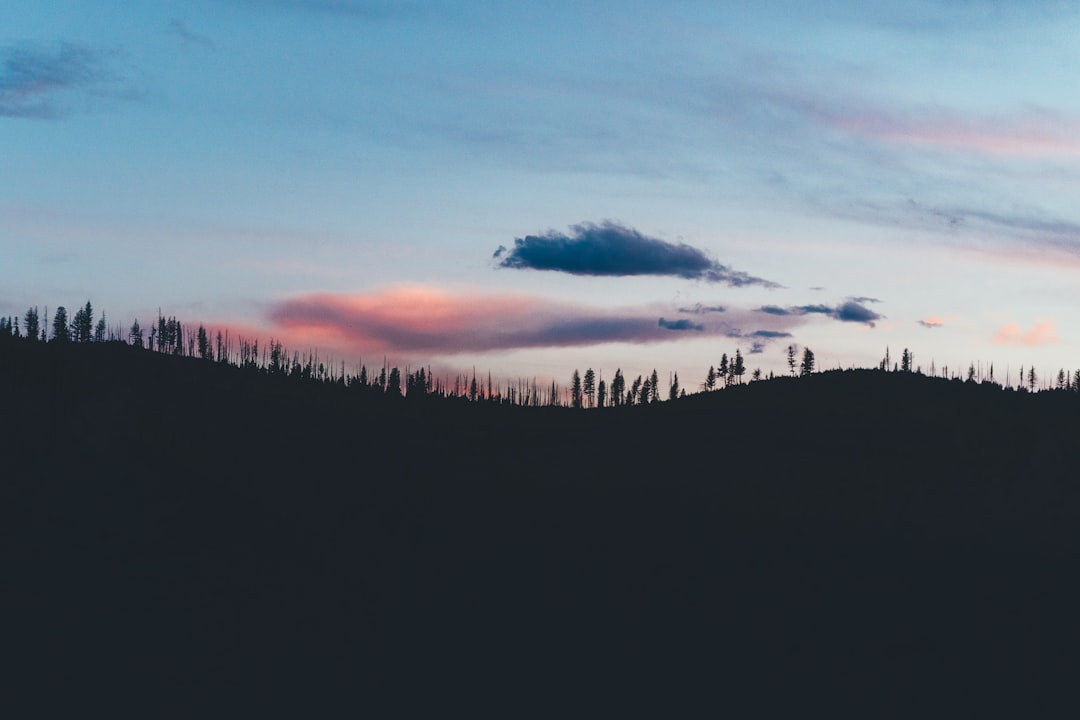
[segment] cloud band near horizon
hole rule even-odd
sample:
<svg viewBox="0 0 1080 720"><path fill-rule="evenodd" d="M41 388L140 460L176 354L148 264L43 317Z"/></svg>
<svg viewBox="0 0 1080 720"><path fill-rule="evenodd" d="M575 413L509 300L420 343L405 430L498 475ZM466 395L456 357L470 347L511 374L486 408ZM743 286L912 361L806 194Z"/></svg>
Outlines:
<svg viewBox="0 0 1080 720"><path fill-rule="evenodd" d="M335 341L367 351L444 354L498 351L542 347L574 347L616 342L651 343L674 340L707 332L705 325L684 320L668 321L646 308L609 310L556 302L540 298L511 294L461 294L425 287L411 286L353 295L314 294L288 299L271 307L269 318L280 328L297 337L317 337L321 342Z"/></svg>
<svg viewBox="0 0 1080 720"><path fill-rule="evenodd" d="M778 283L737 271L710 258L704 251L683 243L671 243L645 235L632 228L613 222L583 223L571 226L571 236L551 231L543 235L531 235L515 239L513 248L499 247L494 254L498 268L546 270L591 276L668 276L701 280L737 287L756 285L773 288L780 287Z"/></svg>

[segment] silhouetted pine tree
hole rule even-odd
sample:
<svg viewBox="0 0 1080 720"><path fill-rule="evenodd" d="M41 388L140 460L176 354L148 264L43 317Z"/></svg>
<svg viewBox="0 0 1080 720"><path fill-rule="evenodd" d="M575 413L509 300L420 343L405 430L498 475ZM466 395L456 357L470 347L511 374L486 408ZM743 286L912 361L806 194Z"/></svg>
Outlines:
<svg viewBox="0 0 1080 720"><path fill-rule="evenodd" d="M35 341L39 340L39 334L41 331L38 310L36 306L27 310L24 316L24 327L27 338L31 341Z"/></svg>
<svg viewBox="0 0 1080 720"><path fill-rule="evenodd" d="M69 325L67 312L64 306L59 306L56 311L54 316L52 328L53 335L52 342L67 343L70 339L69 332Z"/></svg>

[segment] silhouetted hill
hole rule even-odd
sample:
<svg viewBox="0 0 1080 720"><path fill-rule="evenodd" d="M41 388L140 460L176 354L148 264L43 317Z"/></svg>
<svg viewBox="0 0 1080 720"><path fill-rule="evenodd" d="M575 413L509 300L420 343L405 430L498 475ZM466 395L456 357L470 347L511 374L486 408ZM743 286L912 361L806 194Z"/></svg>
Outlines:
<svg viewBox="0 0 1080 720"><path fill-rule="evenodd" d="M5 468L0 489L5 654L17 668L5 676L11 695L38 706L104 707L147 716L236 713L414 715L421 711L591 715L631 710L653 714L765 715L815 707L861 715L966 714L974 707L1038 709L1075 670L1079 496L1074 459L1080 430L1080 395L1054 392L1030 394L903 373L833 372L750 384L651 406L596 410L515 407L438 398L396 398L106 343L67 347L19 342L0 347L0 416Z"/></svg>

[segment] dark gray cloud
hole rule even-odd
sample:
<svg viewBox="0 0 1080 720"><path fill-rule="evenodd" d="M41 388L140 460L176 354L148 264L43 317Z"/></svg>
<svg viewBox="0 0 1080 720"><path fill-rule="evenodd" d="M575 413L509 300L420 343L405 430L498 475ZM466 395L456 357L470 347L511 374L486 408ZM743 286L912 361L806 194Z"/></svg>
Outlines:
<svg viewBox="0 0 1080 720"><path fill-rule="evenodd" d="M62 43L57 46L47 48L35 45L28 45L0 48L0 116L45 119L60 117L69 112L69 101L81 95L83 101L94 95L105 95L104 87L117 79L106 67L109 53L70 43Z"/></svg>
<svg viewBox="0 0 1080 720"><path fill-rule="evenodd" d="M864 323L873 327L875 321L881 319L881 315L868 308L864 305L852 300L844 303L837 308L832 316L841 321Z"/></svg>
<svg viewBox="0 0 1080 720"><path fill-rule="evenodd" d="M874 327L876 321L880 320L883 316L867 307L864 303L871 302L881 302L874 298L858 297L848 299L843 303L836 307L820 304L784 307L773 305L768 305L758 308L758 312L776 316L798 316L810 314L819 314L828 316L840 321L862 323Z"/></svg>
<svg viewBox="0 0 1080 720"><path fill-rule="evenodd" d="M693 314L722 313L726 311L725 307L717 305L711 306L706 306L700 303L698 303L693 306L683 307L678 308L679 313Z"/></svg>
<svg viewBox="0 0 1080 720"><path fill-rule="evenodd" d="M658 322L659 326L668 330L683 331L693 331L702 332L705 328L703 324L695 323L687 319L681 319L673 321L668 321L661 317Z"/></svg>
<svg viewBox="0 0 1080 720"><path fill-rule="evenodd" d="M793 309L797 312L793 314L819 314L832 315L834 312L834 308L821 304L815 304L811 305L799 306Z"/></svg>
<svg viewBox="0 0 1080 720"><path fill-rule="evenodd" d="M821 304L813 304L815 305L794 306L785 308L774 305L767 305L759 308L759 312L777 316L793 316L811 314L820 314L831 315L835 312L834 308Z"/></svg>
<svg viewBox="0 0 1080 720"><path fill-rule="evenodd" d="M943 323L935 321L920 319L916 321L918 325L927 328L934 328L941 327Z"/></svg>
<svg viewBox="0 0 1080 720"><path fill-rule="evenodd" d="M734 270L709 257L704 251L682 243L671 243L644 235L633 228L610 222L600 224L584 223L571 226L571 236L551 231L544 235L532 235L516 239L512 248L499 247L493 256L500 268L547 270L590 276L671 276L720 283L738 287L752 285L779 287L777 283Z"/></svg>
<svg viewBox="0 0 1080 720"><path fill-rule="evenodd" d="M758 330L748 333L731 327L724 335L730 338L749 339L753 341L748 354L762 354L769 344L774 340L793 337L791 333L782 331L766 330Z"/></svg>

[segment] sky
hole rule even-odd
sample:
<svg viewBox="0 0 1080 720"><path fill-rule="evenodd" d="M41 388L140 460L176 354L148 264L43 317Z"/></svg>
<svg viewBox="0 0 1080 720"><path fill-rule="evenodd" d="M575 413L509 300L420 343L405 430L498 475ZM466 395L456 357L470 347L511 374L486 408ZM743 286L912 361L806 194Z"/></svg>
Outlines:
<svg viewBox="0 0 1080 720"><path fill-rule="evenodd" d="M91 303L117 328L165 315L355 362L428 365L448 371L473 368L502 377L569 378L571 371L678 374L684 388L700 387L709 366L740 350L750 369L786 373L787 345L812 348L820 368L871 367L909 347L922 370L994 365L997 379L1033 363L1045 377L1080 361L1080 3L978 0L709 2L628 0L521 3L360 0L31 1L0 4L0 316Z"/></svg>

